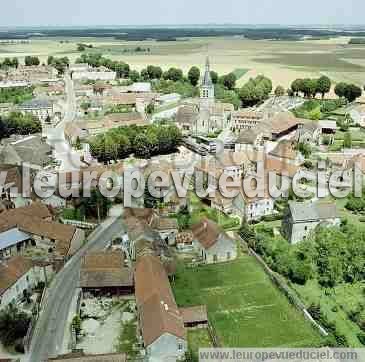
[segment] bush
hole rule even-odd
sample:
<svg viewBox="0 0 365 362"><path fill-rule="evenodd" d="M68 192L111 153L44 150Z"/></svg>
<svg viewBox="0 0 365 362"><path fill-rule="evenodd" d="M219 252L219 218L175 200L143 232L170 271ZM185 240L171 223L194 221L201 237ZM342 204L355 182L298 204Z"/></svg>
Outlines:
<svg viewBox="0 0 365 362"><path fill-rule="evenodd" d="M276 213L278 214L267 215L262 217L261 220L262 221L266 222L270 222L280 220L284 219L283 218L283 214L281 213Z"/></svg>
<svg viewBox="0 0 365 362"><path fill-rule="evenodd" d="M361 344L365 346L365 333L359 333L358 335L357 333L357 338L358 338Z"/></svg>

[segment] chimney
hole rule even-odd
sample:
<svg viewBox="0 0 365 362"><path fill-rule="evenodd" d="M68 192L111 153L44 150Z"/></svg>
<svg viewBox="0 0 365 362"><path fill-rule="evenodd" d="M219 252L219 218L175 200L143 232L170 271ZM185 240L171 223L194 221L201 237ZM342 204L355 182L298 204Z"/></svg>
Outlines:
<svg viewBox="0 0 365 362"><path fill-rule="evenodd" d="M169 311L169 308L167 304L164 304L165 311Z"/></svg>

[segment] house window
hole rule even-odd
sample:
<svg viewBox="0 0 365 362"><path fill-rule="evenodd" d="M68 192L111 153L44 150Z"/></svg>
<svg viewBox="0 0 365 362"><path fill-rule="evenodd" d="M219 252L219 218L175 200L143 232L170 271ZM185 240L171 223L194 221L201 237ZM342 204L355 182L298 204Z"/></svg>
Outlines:
<svg viewBox="0 0 365 362"><path fill-rule="evenodd" d="M305 226L304 229L306 232L308 230L308 226Z"/></svg>
<svg viewBox="0 0 365 362"><path fill-rule="evenodd" d="M28 275L27 274L26 279L27 283L29 283L30 279Z"/></svg>
<svg viewBox="0 0 365 362"><path fill-rule="evenodd" d="M180 342L178 345L178 350L182 350L183 348L183 346Z"/></svg>
<svg viewBox="0 0 365 362"><path fill-rule="evenodd" d="M231 258L231 253L229 252L227 252L227 260L230 260Z"/></svg>
<svg viewBox="0 0 365 362"><path fill-rule="evenodd" d="M214 254L213 257L213 261L216 262L218 261L218 258L216 254Z"/></svg>

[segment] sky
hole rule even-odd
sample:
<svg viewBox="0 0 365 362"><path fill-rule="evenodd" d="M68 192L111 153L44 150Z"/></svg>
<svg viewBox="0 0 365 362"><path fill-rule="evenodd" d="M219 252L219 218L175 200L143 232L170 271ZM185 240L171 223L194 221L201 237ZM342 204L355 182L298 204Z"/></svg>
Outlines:
<svg viewBox="0 0 365 362"><path fill-rule="evenodd" d="M330 24L364 25L365 0L212 0L88 0L13 0L9 1L1 0L0 13L0 26L48 26L123 25L207 24L278 24L283 25L310 24L332 25Z"/></svg>

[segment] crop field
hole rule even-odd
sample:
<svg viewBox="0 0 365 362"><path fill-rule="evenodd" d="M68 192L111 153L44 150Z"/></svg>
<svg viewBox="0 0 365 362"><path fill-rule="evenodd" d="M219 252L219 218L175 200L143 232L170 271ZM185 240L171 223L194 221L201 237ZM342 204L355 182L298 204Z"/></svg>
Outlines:
<svg viewBox="0 0 365 362"><path fill-rule="evenodd" d="M315 77L321 74L327 74L336 82L343 81L354 82L360 85L365 84L365 45L348 45L349 38L341 37L323 40L287 41L253 40L229 37L181 39L177 41L127 41L110 38L33 38L29 44L0 44L0 58L16 56L22 58L27 55L35 55L40 57L42 61L46 61L48 55L67 56L74 61L81 53L77 51L77 43L93 44L93 48L85 51L99 52L110 58L126 61L135 69L140 70L148 64L159 65L165 69L171 66L177 66L186 71L193 65L198 65L203 69L206 55L210 56L212 69L222 74L234 71L239 75L238 86L259 74L263 74L271 78L275 86L280 84L287 88L295 78ZM138 46L143 51L135 51Z"/></svg>
<svg viewBox="0 0 365 362"><path fill-rule="evenodd" d="M245 255L229 263L204 266L193 269L180 266L173 287L178 306L188 306L206 304L210 321L214 327L222 345L226 347L309 347L318 345L321 339L319 335L305 319L303 315L294 308L272 283L253 257Z"/></svg>

